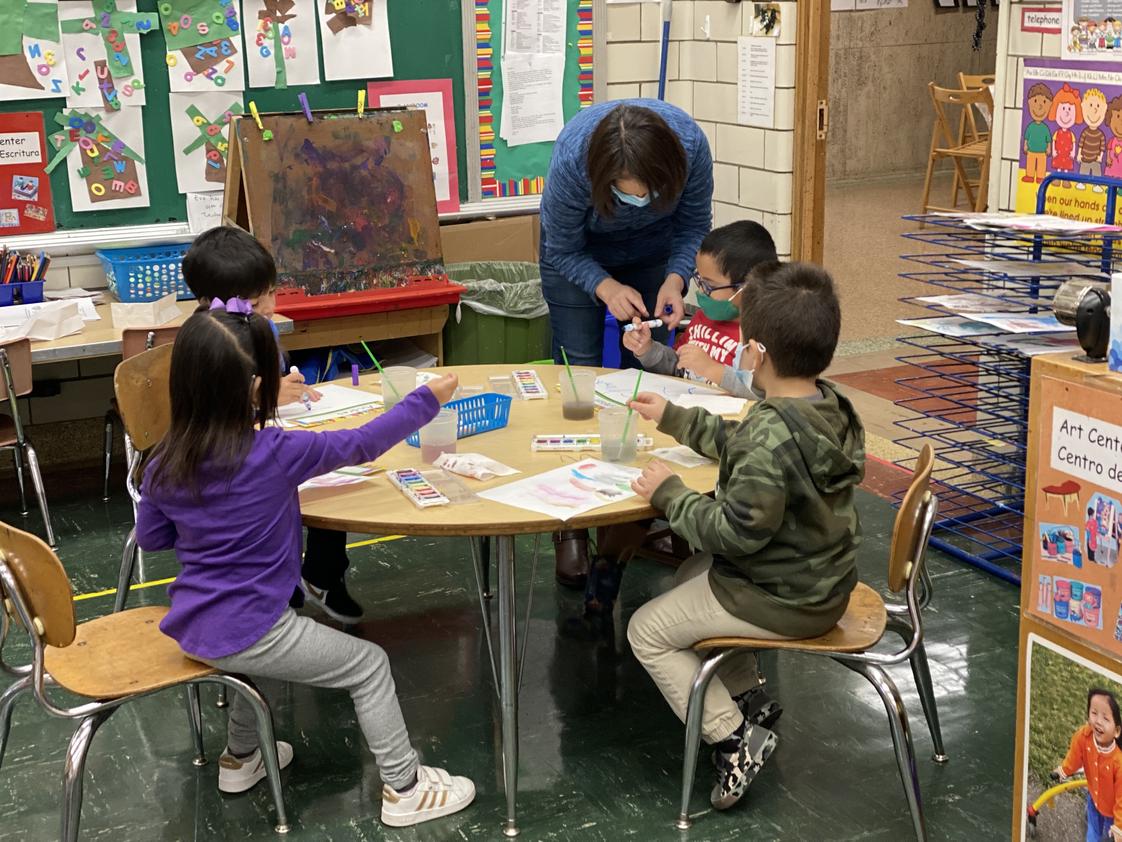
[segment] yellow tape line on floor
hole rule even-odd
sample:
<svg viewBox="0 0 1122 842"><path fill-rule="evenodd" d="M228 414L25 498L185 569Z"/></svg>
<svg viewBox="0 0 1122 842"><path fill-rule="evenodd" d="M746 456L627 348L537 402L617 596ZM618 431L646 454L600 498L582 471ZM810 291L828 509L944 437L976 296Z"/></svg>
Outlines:
<svg viewBox="0 0 1122 842"><path fill-rule="evenodd" d="M347 550L387 542L399 540L406 536L395 535L393 536L384 536L351 543L346 545ZM117 589L113 588L77 595L72 598L75 602L117 594ZM132 591L169 584L174 581L175 577L162 579L139 583L130 586L129 590Z"/></svg>

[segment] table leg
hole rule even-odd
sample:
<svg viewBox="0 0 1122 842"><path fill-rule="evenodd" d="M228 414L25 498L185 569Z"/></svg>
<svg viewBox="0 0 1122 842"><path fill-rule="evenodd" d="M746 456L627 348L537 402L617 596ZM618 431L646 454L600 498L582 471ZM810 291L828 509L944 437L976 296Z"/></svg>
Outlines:
<svg viewBox="0 0 1122 842"><path fill-rule="evenodd" d="M497 550L496 554L498 580L497 593L500 656L499 689L502 729L503 773L507 810L507 815L503 830L504 836L513 837L518 835L516 808L518 760L518 657L515 581L515 549L513 536L499 536L496 540Z"/></svg>

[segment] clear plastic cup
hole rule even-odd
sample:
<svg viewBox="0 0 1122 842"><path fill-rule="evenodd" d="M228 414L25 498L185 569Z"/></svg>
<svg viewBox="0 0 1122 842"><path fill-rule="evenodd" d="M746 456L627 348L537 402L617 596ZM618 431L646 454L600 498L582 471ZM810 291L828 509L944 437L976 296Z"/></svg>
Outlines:
<svg viewBox="0 0 1122 842"><path fill-rule="evenodd" d="M489 376L488 387L489 392L513 396L515 391L512 379L509 375L505 376Z"/></svg>
<svg viewBox="0 0 1122 842"><path fill-rule="evenodd" d="M631 412L630 424L628 420L629 410L621 407L612 407L599 410L599 427L601 439L601 455L604 460L611 462L631 462L636 458L639 415ZM624 437L625 425L627 429Z"/></svg>
<svg viewBox="0 0 1122 842"><path fill-rule="evenodd" d="M417 369L411 367L397 366L392 366L384 369L382 380L382 393L385 409L390 409L400 400L416 388Z"/></svg>
<svg viewBox="0 0 1122 842"><path fill-rule="evenodd" d="M595 408L594 399L596 372L581 370L572 370L570 378L570 371L560 371L559 381L562 399L562 405L563 417L567 420L588 420L593 417Z"/></svg>
<svg viewBox="0 0 1122 842"><path fill-rule="evenodd" d="M421 459L425 464L433 464L442 453L455 453L457 449L458 412L454 409L442 409L430 423L422 427L419 432Z"/></svg>

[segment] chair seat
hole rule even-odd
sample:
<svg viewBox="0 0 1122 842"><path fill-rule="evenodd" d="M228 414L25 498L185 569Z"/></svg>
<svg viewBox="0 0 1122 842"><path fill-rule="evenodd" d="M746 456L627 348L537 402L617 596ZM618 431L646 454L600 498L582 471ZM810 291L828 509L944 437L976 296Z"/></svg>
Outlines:
<svg viewBox="0 0 1122 842"><path fill-rule="evenodd" d="M944 156L969 157L973 157L980 158L988 156L990 143L988 139L974 141L957 147L939 147L934 150L937 154Z"/></svg>
<svg viewBox="0 0 1122 842"><path fill-rule="evenodd" d="M107 615L79 625L74 642L65 648L45 647L45 668L59 685L75 694L96 699L114 699L130 695L150 692L216 673L214 668L184 656L176 641L159 631L159 623L168 612L167 606L149 606Z"/></svg>
<svg viewBox="0 0 1122 842"><path fill-rule="evenodd" d="M0 447L11 447L18 443L15 425L13 419L7 415L0 414Z"/></svg>
<svg viewBox="0 0 1122 842"><path fill-rule="evenodd" d="M734 648L793 650L826 653L852 653L866 651L880 641L886 629L887 615L884 601L876 591L859 581L852 593L845 613L835 627L820 637L803 639L783 640L731 637L711 638L699 641L693 648L697 651Z"/></svg>

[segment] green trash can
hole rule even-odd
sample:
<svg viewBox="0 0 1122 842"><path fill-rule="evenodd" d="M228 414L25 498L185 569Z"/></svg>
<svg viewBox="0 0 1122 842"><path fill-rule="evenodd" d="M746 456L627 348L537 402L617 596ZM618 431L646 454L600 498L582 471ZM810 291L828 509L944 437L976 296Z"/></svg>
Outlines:
<svg viewBox="0 0 1122 842"><path fill-rule="evenodd" d="M551 356L551 336L547 307L541 291L540 269L536 263L507 261L454 263L446 267L449 277L466 288L459 305L453 305L443 333L445 365L496 364L521 364Z"/></svg>

